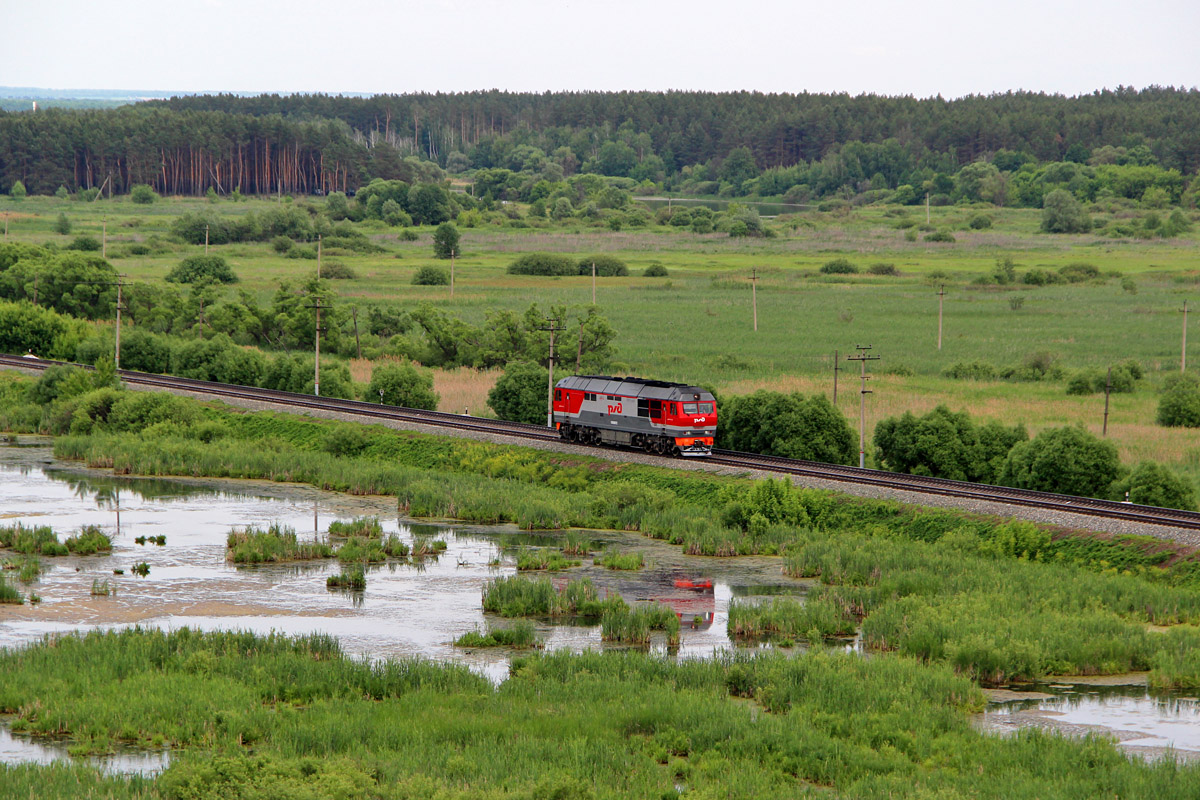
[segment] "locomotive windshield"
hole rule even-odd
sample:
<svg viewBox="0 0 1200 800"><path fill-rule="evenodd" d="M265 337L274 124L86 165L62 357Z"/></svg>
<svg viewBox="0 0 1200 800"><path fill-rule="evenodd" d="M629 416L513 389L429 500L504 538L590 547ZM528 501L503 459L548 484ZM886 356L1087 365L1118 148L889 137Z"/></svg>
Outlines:
<svg viewBox="0 0 1200 800"><path fill-rule="evenodd" d="M713 403L709 402L682 403L683 413L688 415L705 414L709 414L713 412Z"/></svg>

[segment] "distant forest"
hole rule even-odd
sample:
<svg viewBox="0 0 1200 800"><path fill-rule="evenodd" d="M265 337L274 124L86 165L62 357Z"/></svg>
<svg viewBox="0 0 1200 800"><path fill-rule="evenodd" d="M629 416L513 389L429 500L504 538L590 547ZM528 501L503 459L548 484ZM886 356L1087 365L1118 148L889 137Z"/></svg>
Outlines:
<svg viewBox="0 0 1200 800"><path fill-rule="evenodd" d="M1158 87L1099 91L1078 98L1021 92L951 100L829 94L772 95L753 93L645 92L522 93L484 92L347 97L323 95L200 95L145 102L114 109L0 112L0 193L20 180L31 194L99 187L118 194L145 182L163 194L246 193L323 193L353 190L375 178L411 181L484 171L493 190L519 196L537 181L558 182L584 172L610 177L633 191L811 199L901 191L906 201L929 191L949 199L961 169L981 161L1005 175L1053 162L1081 165L1069 175L1077 194L1087 195L1087 171L1104 167L1153 170L1143 176L1176 199L1200 166L1200 91ZM1002 189L992 202L1034 204L1041 199Z"/></svg>

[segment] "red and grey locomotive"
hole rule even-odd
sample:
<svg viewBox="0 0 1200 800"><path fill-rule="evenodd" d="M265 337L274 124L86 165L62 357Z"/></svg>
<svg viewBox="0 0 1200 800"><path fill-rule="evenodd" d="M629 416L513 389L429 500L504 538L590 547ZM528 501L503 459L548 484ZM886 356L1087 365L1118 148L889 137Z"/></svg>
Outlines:
<svg viewBox="0 0 1200 800"><path fill-rule="evenodd" d="M650 453L690 456L711 455L717 423L715 399L711 393L699 387L631 377L571 376L556 382L553 398L553 422L563 439L586 444L621 445L644 449Z"/></svg>

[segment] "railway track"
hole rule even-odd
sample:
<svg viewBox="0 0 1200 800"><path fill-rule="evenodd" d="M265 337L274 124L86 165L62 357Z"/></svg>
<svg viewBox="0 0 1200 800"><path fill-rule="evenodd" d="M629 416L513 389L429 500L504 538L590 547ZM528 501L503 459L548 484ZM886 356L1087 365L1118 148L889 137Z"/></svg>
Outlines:
<svg viewBox="0 0 1200 800"><path fill-rule="evenodd" d="M1192 530L1200 530L1200 513L1049 493L972 483L723 450L717 449L705 462L737 468L793 475L851 484L868 485L902 491L1029 507ZM300 409L351 414L369 419L399 421L445 428L490 433L538 441L561 441L556 433L544 427L440 412L381 405L360 401L329 398L123 370L118 373L124 382L145 387L191 392L215 397L267 403ZM40 370L65 362L0 355L0 367Z"/></svg>

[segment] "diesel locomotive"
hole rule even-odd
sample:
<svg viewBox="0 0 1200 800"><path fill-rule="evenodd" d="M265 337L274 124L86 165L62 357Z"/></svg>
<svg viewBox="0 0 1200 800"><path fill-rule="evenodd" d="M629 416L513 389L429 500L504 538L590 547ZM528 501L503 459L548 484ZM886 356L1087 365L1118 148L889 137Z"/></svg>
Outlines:
<svg viewBox="0 0 1200 800"><path fill-rule="evenodd" d="M588 376L571 376L558 381L553 392L553 424L564 440L586 444L627 446L662 455L707 456L711 454L717 425L715 397L709 392L696 386L630 377Z"/></svg>

